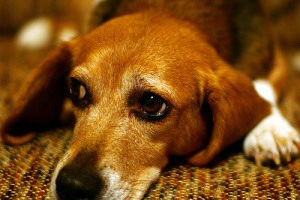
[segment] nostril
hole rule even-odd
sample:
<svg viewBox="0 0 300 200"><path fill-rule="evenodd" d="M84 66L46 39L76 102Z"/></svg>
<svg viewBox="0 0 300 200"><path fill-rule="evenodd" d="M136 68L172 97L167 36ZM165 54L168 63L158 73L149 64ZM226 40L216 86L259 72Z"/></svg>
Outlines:
<svg viewBox="0 0 300 200"><path fill-rule="evenodd" d="M72 199L73 200L86 200L95 199L95 198L99 193L101 189L103 184L99 176L91 171L84 170L84 171L70 167L64 167L60 172L56 180L56 190L59 197L62 200Z"/></svg>

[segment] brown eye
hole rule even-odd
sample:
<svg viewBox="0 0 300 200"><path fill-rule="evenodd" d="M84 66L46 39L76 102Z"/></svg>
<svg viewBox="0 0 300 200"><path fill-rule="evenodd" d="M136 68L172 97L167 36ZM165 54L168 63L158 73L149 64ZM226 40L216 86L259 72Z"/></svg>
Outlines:
<svg viewBox="0 0 300 200"><path fill-rule="evenodd" d="M140 111L142 111L138 113L139 117L140 117L146 120L153 121L158 120L164 118L167 114L169 110L168 102L160 96L152 92L145 92L141 95L139 105L140 103Z"/></svg>
<svg viewBox="0 0 300 200"><path fill-rule="evenodd" d="M80 81L74 78L70 78L69 81L69 96L72 101L74 105L82 108L88 105L90 100L88 92L86 86L80 82Z"/></svg>

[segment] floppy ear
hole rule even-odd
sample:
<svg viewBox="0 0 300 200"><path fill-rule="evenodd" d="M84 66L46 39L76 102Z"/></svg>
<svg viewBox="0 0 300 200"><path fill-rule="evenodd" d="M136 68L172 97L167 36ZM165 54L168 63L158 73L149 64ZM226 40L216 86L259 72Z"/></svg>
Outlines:
<svg viewBox="0 0 300 200"><path fill-rule="evenodd" d="M271 112L270 105L257 94L251 80L245 75L231 68L222 61L219 66L207 76L205 88L205 99L210 107L213 118L213 126L211 135L207 146L187 160L189 163L197 165L206 165L224 148L246 135L259 121Z"/></svg>
<svg viewBox="0 0 300 200"><path fill-rule="evenodd" d="M62 109L66 89L65 78L70 71L71 65L71 56L66 43L58 49L51 53L41 66L35 69L21 88L17 97L11 113L3 124L1 132L4 142L11 144L21 144L26 142L33 138L36 132L44 130L57 123Z"/></svg>

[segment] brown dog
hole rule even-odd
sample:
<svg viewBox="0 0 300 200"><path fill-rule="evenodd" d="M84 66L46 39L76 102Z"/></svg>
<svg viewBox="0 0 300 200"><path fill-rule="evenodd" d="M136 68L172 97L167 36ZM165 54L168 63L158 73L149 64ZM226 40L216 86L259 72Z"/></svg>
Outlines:
<svg viewBox="0 0 300 200"><path fill-rule="evenodd" d="M258 165L270 159L277 164L284 160L290 161L292 156L298 155L299 135L282 116L276 106L276 100L279 96L282 88L280 84L285 76L284 69L285 65L280 52L264 28L264 24L257 12L257 2L216 0L188 1L128 1L124 0L114 11L113 16L120 16L110 20L86 35L77 38L55 50L31 76L22 89L15 107L3 127L2 134L4 141L13 144L23 143L31 139L36 133L50 127L58 121L62 108L67 86L74 106L76 121L73 140L69 149L58 165L53 176L51 187L51 195L53 199L141 199L150 184L159 176L160 170L168 163L168 155L189 155L188 162L200 166L207 164L223 149L237 140L248 134L244 144L244 149L247 155L254 157ZM233 64L252 77L266 75L271 83L266 80L251 81L246 75L232 68ZM237 10L245 13L245 9L249 9L248 15L240 14ZM269 69L269 74L261 69Z"/></svg>

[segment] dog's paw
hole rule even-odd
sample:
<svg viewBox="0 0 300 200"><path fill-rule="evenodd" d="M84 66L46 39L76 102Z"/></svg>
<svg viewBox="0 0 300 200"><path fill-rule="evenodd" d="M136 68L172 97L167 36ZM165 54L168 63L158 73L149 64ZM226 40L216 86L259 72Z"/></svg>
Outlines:
<svg viewBox="0 0 300 200"><path fill-rule="evenodd" d="M267 162L272 161L279 166L283 162L289 162L295 157L299 156L300 152L300 138L298 133L280 113L277 109L274 109L271 115L270 115L258 124L248 135L245 139L244 144L244 151L247 156L254 158L256 163L259 165L263 164Z"/></svg>

